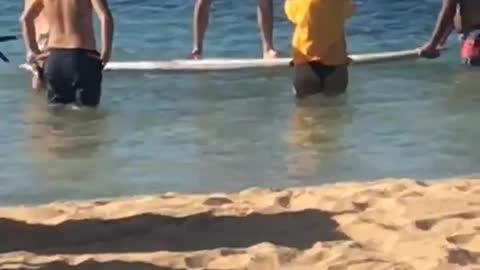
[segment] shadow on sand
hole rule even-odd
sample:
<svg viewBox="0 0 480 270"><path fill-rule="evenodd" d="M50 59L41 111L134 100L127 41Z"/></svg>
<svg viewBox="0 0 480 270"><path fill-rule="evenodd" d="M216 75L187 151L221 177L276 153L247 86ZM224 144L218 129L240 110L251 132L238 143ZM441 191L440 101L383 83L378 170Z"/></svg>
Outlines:
<svg viewBox="0 0 480 270"><path fill-rule="evenodd" d="M0 253L19 251L24 251L47 255L54 254L81 254L168 251L182 252L221 248L244 248L265 242L298 249L308 249L316 242L326 241L348 240L347 236L337 230L338 225L330 213L314 210L307 210L298 212L287 212L268 215L255 213L250 215L241 217L233 216L215 216L208 212L179 218L152 214L143 214L120 219L108 220L93 219L68 221L54 226L35 224L29 224L0 217Z"/></svg>
<svg viewBox="0 0 480 270"><path fill-rule="evenodd" d="M43 264L24 264L14 269L24 269L47 270L69 270L73 269L78 270L185 270L187 269L176 268L160 267L152 264L137 262L126 262L118 261L102 262L98 262L93 260L89 260L74 266L68 264L64 262L55 262ZM0 264L0 270L8 267L17 266L13 264Z"/></svg>

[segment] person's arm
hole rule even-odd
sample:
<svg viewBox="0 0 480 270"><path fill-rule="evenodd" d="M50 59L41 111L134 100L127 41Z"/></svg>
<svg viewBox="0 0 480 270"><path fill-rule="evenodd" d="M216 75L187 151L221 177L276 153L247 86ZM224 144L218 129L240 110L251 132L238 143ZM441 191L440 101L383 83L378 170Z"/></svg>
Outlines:
<svg viewBox="0 0 480 270"><path fill-rule="evenodd" d="M347 3L345 3L344 10L344 18L346 19L350 18L354 15L355 11L355 7L353 1L351 0L346 0Z"/></svg>
<svg viewBox="0 0 480 270"><path fill-rule="evenodd" d="M446 40L447 34L451 33L453 27L453 23L457 8L458 0L443 0L441 10L439 14L435 28L430 39L428 43L431 47L436 48L444 41Z"/></svg>
<svg viewBox="0 0 480 270"><path fill-rule="evenodd" d="M439 49L445 48L444 47L446 42L447 42L450 35L453 31L454 30L454 26L453 24L445 30L444 34L439 43L437 47Z"/></svg>
<svg viewBox="0 0 480 270"><path fill-rule="evenodd" d="M30 5L26 5L24 11L21 16L19 20L21 26L23 39L24 39L24 43L27 51L27 55L32 55L35 59L41 53L38 47L38 44L36 40L36 33L34 24L34 20L42 10L44 6L42 0L32 0Z"/></svg>
<svg viewBox="0 0 480 270"><path fill-rule="evenodd" d="M101 61L104 66L110 59L112 51L113 36L114 28L114 24L112 16L106 0L91 0L93 8L100 22L101 32L101 42L102 46L101 53Z"/></svg>
<svg viewBox="0 0 480 270"><path fill-rule="evenodd" d="M289 21L296 25L300 24L303 20L304 19L306 14L305 15L306 10L305 5L308 5L302 0L285 0L284 9L285 14Z"/></svg>

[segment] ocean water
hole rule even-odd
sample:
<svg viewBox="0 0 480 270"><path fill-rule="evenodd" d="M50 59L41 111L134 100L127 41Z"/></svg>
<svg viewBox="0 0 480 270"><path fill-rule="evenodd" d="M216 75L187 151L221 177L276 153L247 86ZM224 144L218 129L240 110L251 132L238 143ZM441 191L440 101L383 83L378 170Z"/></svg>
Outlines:
<svg viewBox="0 0 480 270"><path fill-rule="evenodd" d="M137 73L125 74L105 73L104 91L101 108L95 112L47 112L43 97L30 93L28 75L15 67L25 59L21 41L0 44L0 49L10 57L12 64L0 64L0 205L40 203L56 200L147 194L170 191L185 192L237 191L251 186L274 187L317 185L339 181L366 180L388 177L411 177L419 179L440 179L454 176L475 174L480 171L479 130L480 102L479 71L465 69L458 64L456 38L452 37L449 43L450 49L436 61L414 60L382 64L352 66L348 94L343 98L332 100L315 100L306 104L296 104L290 90L290 71L255 71L179 74ZM191 18L193 1L179 0L110 0L116 24L114 60L172 59L185 57L191 49ZM419 46L429 37L440 1L412 0L357 0L357 14L348 24L348 38L350 53L360 53L409 49ZM205 57L256 57L260 56L255 10L255 0L215 0L210 25L205 42ZM1 34L19 34L18 19L23 1L0 0L4 7L0 14ZM282 13L282 0L275 0L275 45L284 55L288 53L290 27Z"/></svg>

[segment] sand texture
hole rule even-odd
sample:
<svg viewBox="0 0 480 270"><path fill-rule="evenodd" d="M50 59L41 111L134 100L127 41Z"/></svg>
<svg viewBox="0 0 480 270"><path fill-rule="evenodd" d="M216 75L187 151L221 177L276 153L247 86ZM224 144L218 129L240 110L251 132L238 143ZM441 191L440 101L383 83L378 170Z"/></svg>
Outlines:
<svg viewBox="0 0 480 270"><path fill-rule="evenodd" d="M225 270L229 269L262 270L286 269L299 270L316 269L339 270L411 270L450 270L463 269L480 270L480 181L473 179L459 179L425 183L406 179L386 179L381 181L365 183L345 183L320 187L295 188L278 190L253 188L235 194L183 194L167 193L162 195L72 202L58 202L37 206L0 208L0 269L72 269L161 270L194 269Z"/></svg>

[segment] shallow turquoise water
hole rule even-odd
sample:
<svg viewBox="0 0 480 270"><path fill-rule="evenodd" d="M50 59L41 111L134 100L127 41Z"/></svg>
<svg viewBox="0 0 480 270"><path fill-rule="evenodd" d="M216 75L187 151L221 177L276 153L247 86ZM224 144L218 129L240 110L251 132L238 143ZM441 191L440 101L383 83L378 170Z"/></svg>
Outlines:
<svg viewBox="0 0 480 270"><path fill-rule="evenodd" d="M254 185L280 187L299 185L316 185L328 182L356 179L364 180L387 177L439 178L478 173L480 161L477 139L480 132L476 124L480 111L480 92L478 86L478 72L465 70L456 62L456 41L452 36L452 50L437 61L411 61L352 67L349 93L345 98L331 101L318 101L298 106L291 97L289 71L177 74L134 73L120 75L112 73L105 74L103 103L99 112L57 114L47 113L41 99L28 91L29 77L14 67L23 61L23 50L20 42L0 44L0 48L12 59L12 65L0 64L0 172L0 204L35 203L61 199L73 199L177 191L185 192L234 191ZM190 50L191 1L173 0L111 0L117 25L114 60L167 59L184 57ZM354 53L409 49L421 45L430 32L438 5L437 1L413 1L374 0L358 2L358 14L348 25L350 51ZM254 0L233 1L217 0L214 6L210 28L205 43L206 57L259 57L259 44L255 21ZM0 19L4 34L18 33L17 18L20 11L20 1L0 0L5 7ZM275 41L281 51L288 52L289 27L282 14L281 1L276 2Z"/></svg>

